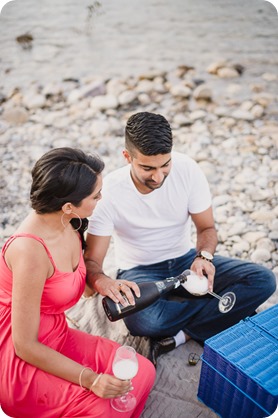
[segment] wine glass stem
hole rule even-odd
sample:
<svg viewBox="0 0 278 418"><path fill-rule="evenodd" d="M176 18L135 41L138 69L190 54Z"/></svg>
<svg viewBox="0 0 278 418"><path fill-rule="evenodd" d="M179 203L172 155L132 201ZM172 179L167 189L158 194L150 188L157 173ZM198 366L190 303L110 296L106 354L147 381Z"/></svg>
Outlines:
<svg viewBox="0 0 278 418"><path fill-rule="evenodd" d="M120 398L123 403L127 402L127 398L126 395L122 395Z"/></svg>
<svg viewBox="0 0 278 418"><path fill-rule="evenodd" d="M220 300L222 300L222 297L221 297L215 293L211 291L206 292L208 293L216 298Z"/></svg>

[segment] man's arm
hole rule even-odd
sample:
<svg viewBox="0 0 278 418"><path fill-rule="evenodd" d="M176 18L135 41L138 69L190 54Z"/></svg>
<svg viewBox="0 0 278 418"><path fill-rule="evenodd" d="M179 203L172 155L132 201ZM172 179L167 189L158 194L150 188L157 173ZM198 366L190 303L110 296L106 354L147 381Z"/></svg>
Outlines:
<svg viewBox="0 0 278 418"><path fill-rule="evenodd" d="M205 211L197 214L191 214L192 220L196 226L197 236L197 241L196 246L197 252L203 250L207 251L213 255L215 251L218 242L217 235L214 222L212 206ZM213 291L213 282L214 278L215 270L213 263L199 257L193 261L191 268L194 271L200 276L204 274L208 277L209 286L209 290Z"/></svg>
<svg viewBox="0 0 278 418"><path fill-rule="evenodd" d="M88 233L86 241L87 246L84 255L87 272L87 286L91 289L95 290L103 296L109 296L114 302L118 303L118 302L125 306L127 305L120 292L119 282L106 275L103 270L103 263L109 247L111 238L110 236L97 236ZM130 303L134 305L135 301L133 295L130 289L134 291L138 298L140 295L140 291L136 283L124 280L121 280L121 292L125 293Z"/></svg>

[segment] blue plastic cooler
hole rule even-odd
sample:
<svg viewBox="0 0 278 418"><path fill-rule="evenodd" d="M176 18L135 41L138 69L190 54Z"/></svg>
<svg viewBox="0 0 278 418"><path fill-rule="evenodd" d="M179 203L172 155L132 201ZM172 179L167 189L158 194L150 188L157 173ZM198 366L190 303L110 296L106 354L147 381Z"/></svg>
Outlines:
<svg viewBox="0 0 278 418"><path fill-rule="evenodd" d="M249 317L228 329L205 341L200 379L197 397L210 408L223 418L261 418L269 416L276 410L278 401L278 304L252 317Z"/></svg>

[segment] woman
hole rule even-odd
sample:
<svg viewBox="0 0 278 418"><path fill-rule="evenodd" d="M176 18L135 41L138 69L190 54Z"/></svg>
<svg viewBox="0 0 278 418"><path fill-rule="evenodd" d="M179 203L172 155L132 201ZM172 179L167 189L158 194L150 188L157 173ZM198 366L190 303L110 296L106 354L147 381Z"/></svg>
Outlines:
<svg viewBox="0 0 278 418"><path fill-rule="evenodd" d="M98 417L109 418L120 415L110 407L110 399L126 393L132 389L131 382L118 380L111 372L114 353L119 345L113 341L68 328L64 312L76 303L84 291L86 274L82 250L84 226L87 217L91 215L101 195L103 162L96 156L84 154L81 150L68 148L58 148L48 152L39 159L32 170L31 205L33 210L23 221L13 236L3 246L0 264L0 404L5 413L15 418ZM154 366L146 359L138 354L139 368L137 376L132 380L133 392L137 399L137 405L133 411L124 414L125 417L139 417L143 408L154 381Z"/></svg>

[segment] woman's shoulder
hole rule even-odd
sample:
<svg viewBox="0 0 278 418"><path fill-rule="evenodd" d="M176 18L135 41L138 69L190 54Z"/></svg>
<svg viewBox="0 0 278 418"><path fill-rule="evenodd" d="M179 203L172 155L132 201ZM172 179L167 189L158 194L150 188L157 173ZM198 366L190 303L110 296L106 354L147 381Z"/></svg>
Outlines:
<svg viewBox="0 0 278 418"><path fill-rule="evenodd" d="M10 237L6 242L3 247L3 254L7 254L14 258L20 257L24 257L32 259L32 257L37 257L46 253L49 254L48 249L42 238L34 234L29 233L17 232Z"/></svg>

